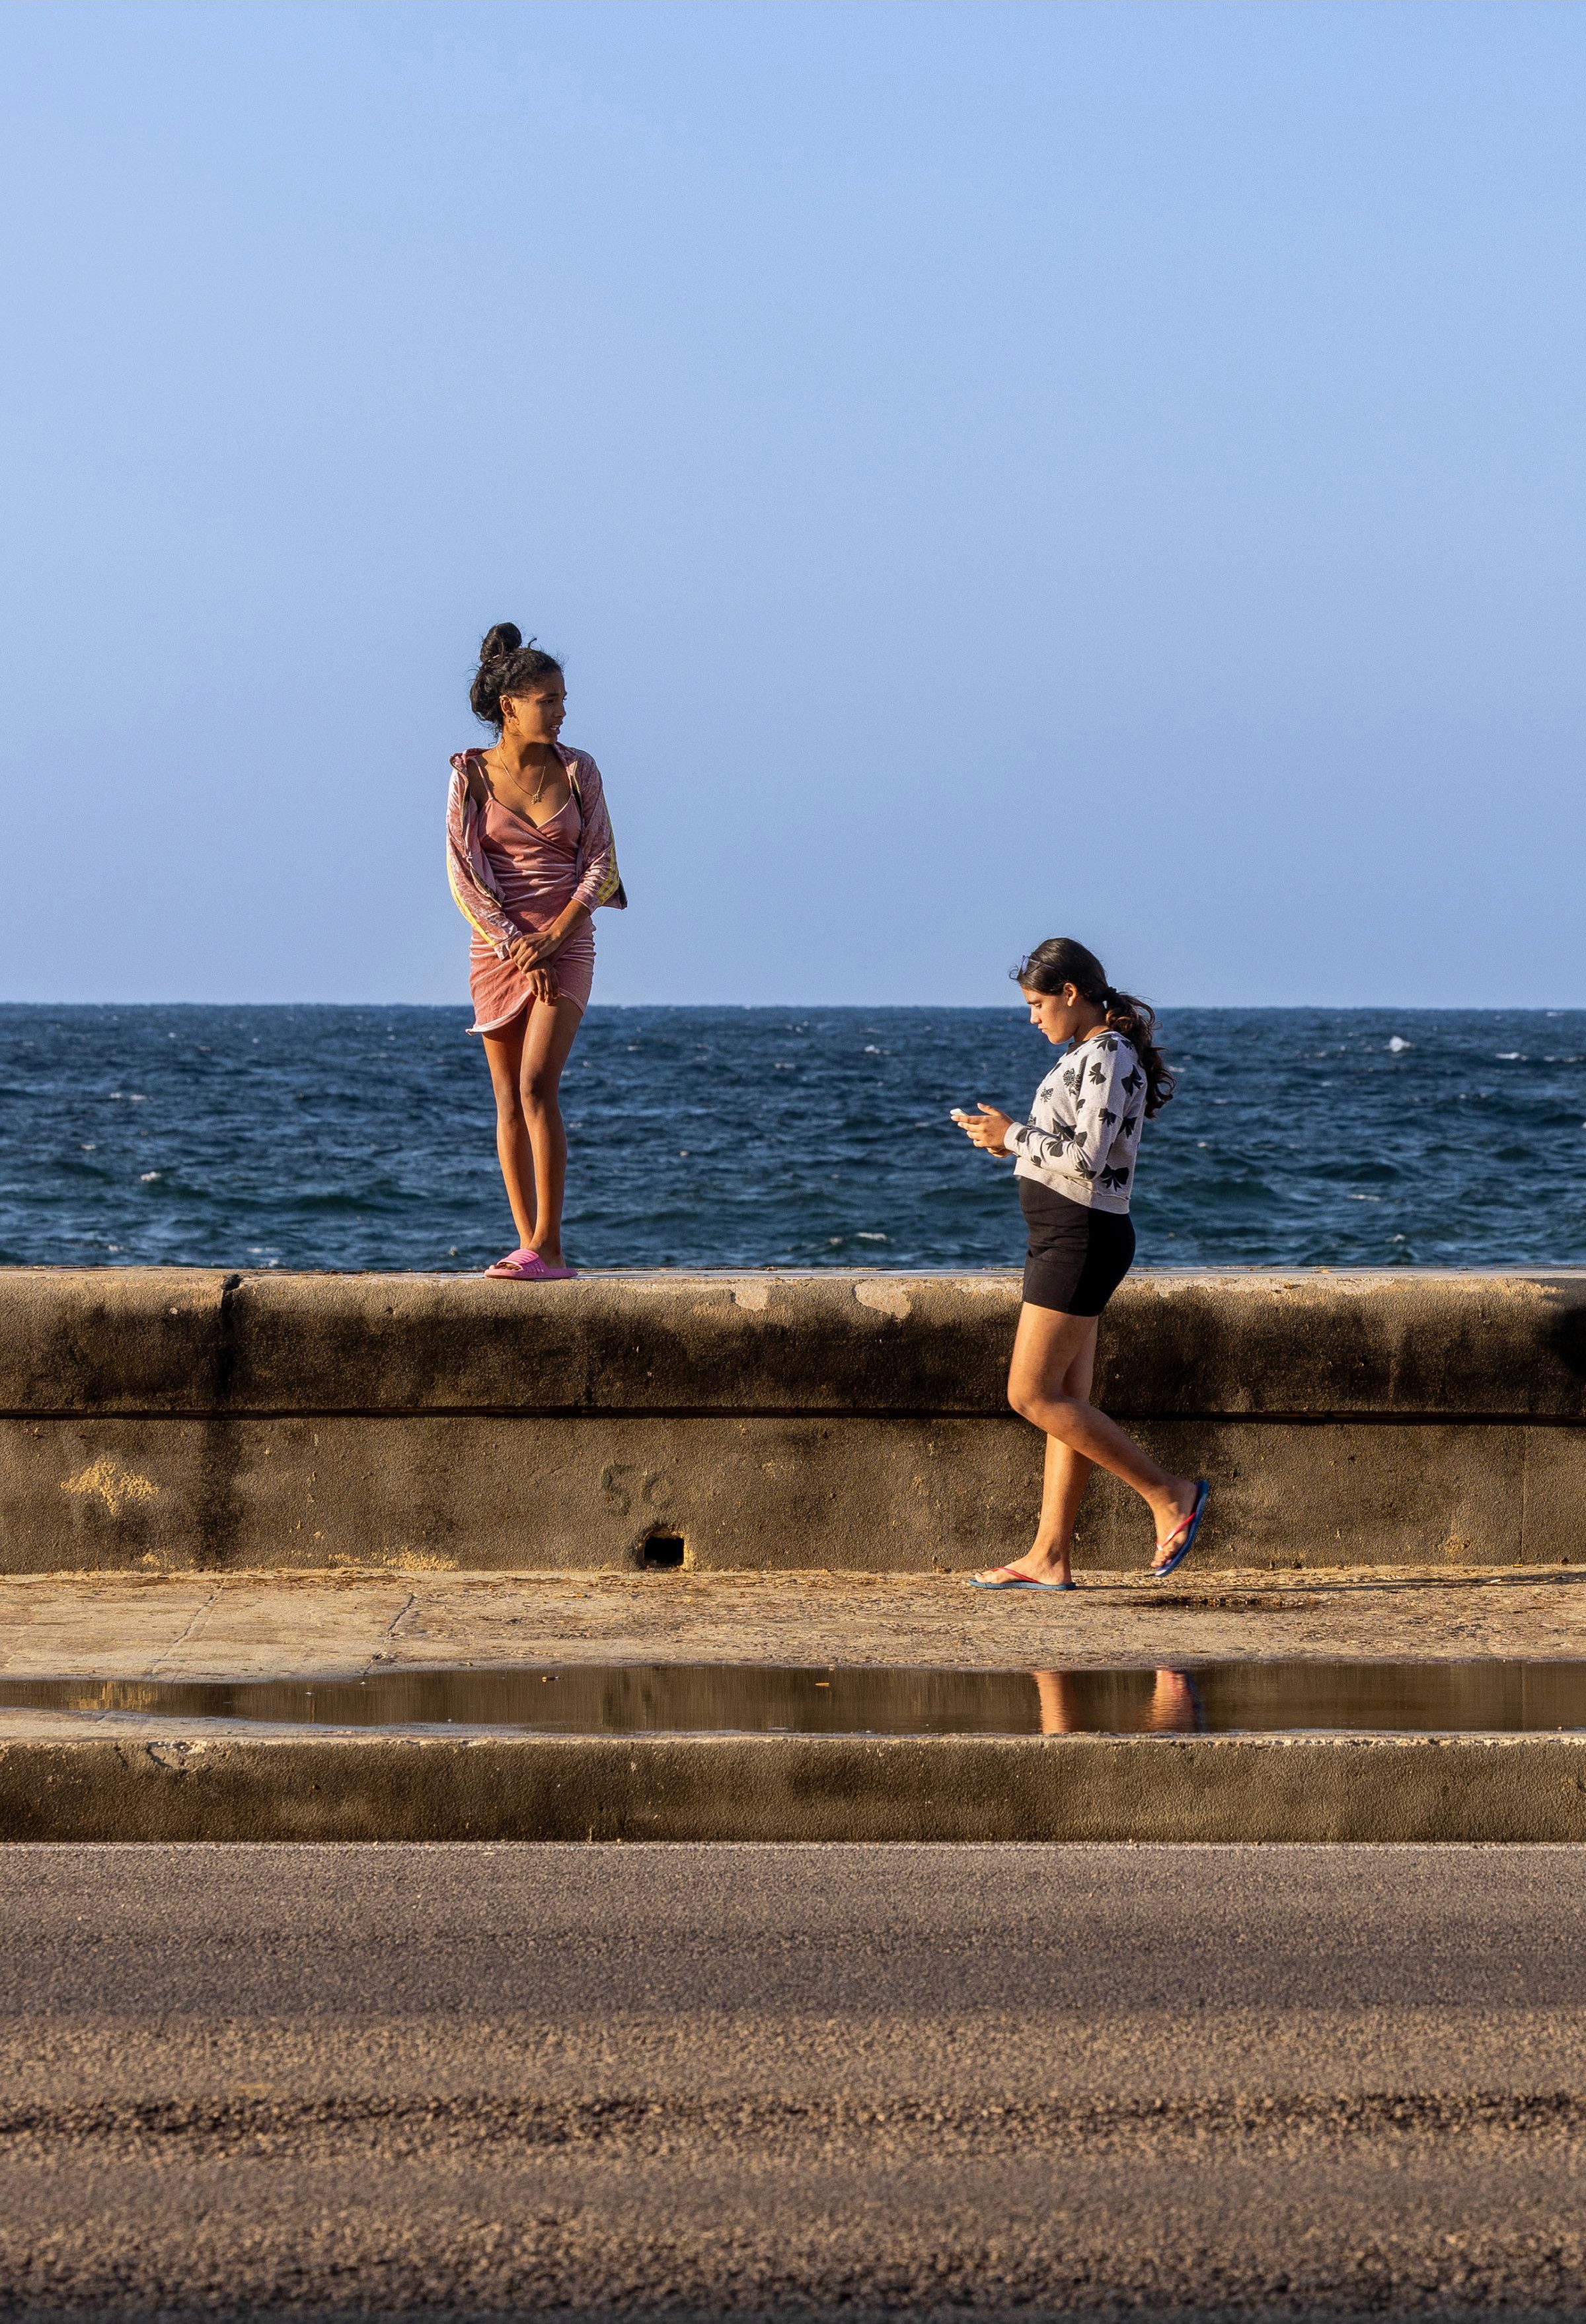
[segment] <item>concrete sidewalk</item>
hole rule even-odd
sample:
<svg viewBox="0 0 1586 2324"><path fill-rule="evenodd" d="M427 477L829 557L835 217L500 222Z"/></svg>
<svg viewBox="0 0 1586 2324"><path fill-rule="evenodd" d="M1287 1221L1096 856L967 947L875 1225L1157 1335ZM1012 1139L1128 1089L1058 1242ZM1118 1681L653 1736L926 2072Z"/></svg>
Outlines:
<svg viewBox="0 0 1586 2324"><path fill-rule="evenodd" d="M807 1573L418 1575L360 1572L170 1577L0 1577L0 1676L171 1680L361 1677L382 1670L686 1662L950 1668L1155 1666L1181 1660L1586 1658L1586 1569L1311 1570L1277 1584L1267 1572L1176 1576L1166 1588L1112 1574L1086 1577L1073 1597L977 1594L956 1577ZM20 1714L0 1714L9 1734Z"/></svg>
<svg viewBox="0 0 1586 2324"><path fill-rule="evenodd" d="M1187 1586L1097 1576L1071 1597L976 1595L954 1577L807 1574L373 1575L17 1578L0 1581L0 1677L111 1681L114 1699L91 1709L0 1708L0 1839L37 1840L1586 1840L1586 1737L1572 1733L1013 1734L650 1732L545 1735L430 1727L413 1733L182 1717L137 1700L145 1681L372 1678L376 1673L681 1664L1018 1671L1202 1662L1586 1660L1586 1572L1532 1569L1305 1573L1285 1582L1213 1572Z"/></svg>

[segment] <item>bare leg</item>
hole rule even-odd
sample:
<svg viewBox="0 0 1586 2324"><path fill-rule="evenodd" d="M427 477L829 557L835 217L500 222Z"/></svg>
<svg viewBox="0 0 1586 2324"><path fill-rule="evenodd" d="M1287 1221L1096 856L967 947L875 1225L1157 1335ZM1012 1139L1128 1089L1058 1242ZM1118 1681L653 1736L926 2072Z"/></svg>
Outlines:
<svg viewBox="0 0 1586 2324"><path fill-rule="evenodd" d="M1088 1353L1093 1365L1097 1319L1070 1316L1026 1303L1021 1308L1008 1388L1009 1401L1015 1410L1088 1464L1098 1465L1117 1475L1141 1495L1152 1510L1157 1541L1166 1540L1194 1506L1194 1481L1166 1471L1089 1401L1088 1393L1074 1395L1067 1382L1075 1360ZM1077 1508L1077 1471L1061 1469L1047 1479L1054 1490L1053 1518L1060 1523L1070 1493ZM1035 1572L1035 1551L1015 1569ZM1049 1513L1044 1493L1040 1545ZM1049 1550L1042 1551L1048 1563L1056 1563ZM1062 1562L1066 1574L1066 1543Z"/></svg>
<svg viewBox="0 0 1586 2324"><path fill-rule="evenodd" d="M1047 1436L1040 1517L1032 1548L1007 1569L1046 1582L1071 1581L1070 1560L1074 1531L1080 1503L1094 1463L1055 1435ZM1070 1361L1057 1387L1064 1397L1088 1401L1093 1374L1096 1347L1096 1318L1088 1319L1089 1331Z"/></svg>
<svg viewBox="0 0 1586 2324"><path fill-rule="evenodd" d="M1048 1578L1068 1581L1073 1538L1079 1508L1094 1465L1093 1461L1060 1438L1048 1434L1046 1446L1041 1516L1030 1558L1032 1569L1037 1557L1046 1558L1055 1569ZM1062 1396L1089 1403L1096 1355L1097 1319L1091 1318L1085 1339L1069 1364L1060 1385Z"/></svg>
<svg viewBox="0 0 1586 2324"><path fill-rule="evenodd" d="M497 1031L482 1035L495 1100L497 1153L521 1249L530 1246L536 1222L534 1165L519 1085L528 1017L525 1011Z"/></svg>
<svg viewBox="0 0 1586 2324"><path fill-rule="evenodd" d="M558 1102L559 1079L584 1015L577 1002L564 998L530 1004L518 1076L520 1098L531 1154L535 1204L527 1242L552 1266L562 1265L561 1226L566 1176L567 1139Z"/></svg>

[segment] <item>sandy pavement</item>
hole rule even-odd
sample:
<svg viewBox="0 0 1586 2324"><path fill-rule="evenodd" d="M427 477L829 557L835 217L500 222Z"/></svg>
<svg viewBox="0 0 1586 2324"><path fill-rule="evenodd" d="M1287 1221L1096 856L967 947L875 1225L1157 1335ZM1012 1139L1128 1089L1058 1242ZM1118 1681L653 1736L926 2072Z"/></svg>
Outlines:
<svg viewBox="0 0 1586 2324"><path fill-rule="evenodd" d="M956 1577L814 1573L627 1573L401 1576L360 1570L300 1575L0 1577L0 1677L75 1676L183 1679L360 1675L388 1669L683 1661L964 1668L1153 1666L1185 1659L1586 1657L1586 1567L1308 1571L1287 1579L1220 1572L1200 1582L1188 1570L1164 1587L1119 1575L1088 1577L1071 1597L976 1594Z"/></svg>

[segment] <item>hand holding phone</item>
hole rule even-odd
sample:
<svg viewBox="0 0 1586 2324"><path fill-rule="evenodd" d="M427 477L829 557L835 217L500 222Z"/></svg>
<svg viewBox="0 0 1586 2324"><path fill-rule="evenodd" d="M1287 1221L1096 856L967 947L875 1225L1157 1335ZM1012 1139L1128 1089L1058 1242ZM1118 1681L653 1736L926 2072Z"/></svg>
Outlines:
<svg viewBox="0 0 1586 2324"><path fill-rule="evenodd" d="M982 1101L974 1114L955 1107L950 1110L950 1116L965 1132L977 1148L995 1156L1003 1156L1007 1150L1003 1141L1008 1129L1011 1127L1011 1119L997 1109L990 1107Z"/></svg>

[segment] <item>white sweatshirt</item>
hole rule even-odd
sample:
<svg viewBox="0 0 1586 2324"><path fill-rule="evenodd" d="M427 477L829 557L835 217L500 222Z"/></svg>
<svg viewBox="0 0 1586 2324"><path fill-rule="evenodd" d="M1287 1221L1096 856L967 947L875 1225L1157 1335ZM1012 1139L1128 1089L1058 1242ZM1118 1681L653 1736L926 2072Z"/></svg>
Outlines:
<svg viewBox="0 0 1586 2324"><path fill-rule="evenodd" d="M1029 1123L1014 1124L1006 1134L1006 1148L1016 1157L1016 1176L1030 1178L1079 1204L1118 1213L1127 1213L1143 1120L1146 1078L1132 1044L1121 1035L1102 1029L1065 1052L1037 1090Z"/></svg>

